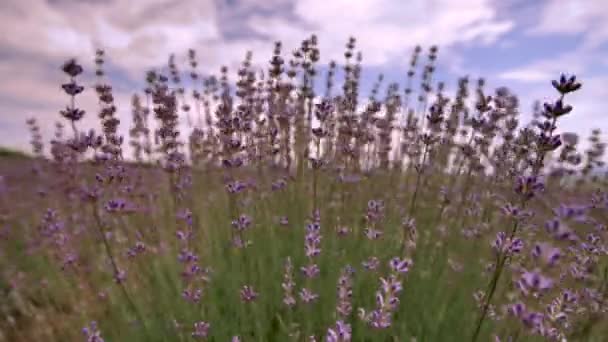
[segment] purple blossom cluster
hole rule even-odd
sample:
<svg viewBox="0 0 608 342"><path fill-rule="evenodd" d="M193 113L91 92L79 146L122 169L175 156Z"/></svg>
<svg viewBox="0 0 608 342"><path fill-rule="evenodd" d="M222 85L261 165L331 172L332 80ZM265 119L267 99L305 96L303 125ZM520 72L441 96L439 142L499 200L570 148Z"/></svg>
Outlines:
<svg viewBox="0 0 608 342"><path fill-rule="evenodd" d="M391 272L387 277L380 277L381 285L375 296L376 300L376 309L369 312L362 308L358 309L359 318L366 322L372 327L378 329L385 329L390 327L393 322L392 317L394 313L397 309L400 301L398 296L403 289L401 277L408 273L413 263L410 259L402 259L396 257L391 260L389 264Z"/></svg>

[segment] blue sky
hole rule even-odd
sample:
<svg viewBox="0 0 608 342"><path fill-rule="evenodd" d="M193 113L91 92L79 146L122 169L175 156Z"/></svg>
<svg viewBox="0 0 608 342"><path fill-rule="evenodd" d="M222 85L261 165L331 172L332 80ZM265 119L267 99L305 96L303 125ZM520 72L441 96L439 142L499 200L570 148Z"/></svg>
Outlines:
<svg viewBox="0 0 608 342"><path fill-rule="evenodd" d="M52 137L52 128L67 100L60 87L65 78L58 68L66 58L77 57L89 72L84 78L85 85L92 86L94 50L101 46L107 51L109 81L114 86L124 133L130 124L129 99L134 91L141 91L146 70L166 63L169 53L176 53L179 60L185 61L187 49L194 48L198 51L202 71L215 74L224 63L234 71L248 50L253 51L255 62L265 66L271 54L274 40L282 40L286 54L314 32L319 38L322 65L334 59L341 63L345 43L350 35L357 37L358 47L363 53L363 90L369 90L378 73L384 73L387 81L404 81L411 52L415 45L429 46L437 43L440 48L437 79L444 81L449 90L454 90L459 76L484 77L490 87L507 86L520 96L522 114L528 117L533 100L548 100L555 96L549 82L561 73L575 73L583 83L583 89L570 99L576 111L561 123L561 131L571 131L586 135L594 126L608 131L608 116L604 111L608 106L608 6L605 0L271 0L151 0L147 1L91 0L5 0L0 2L0 30L5 33L0 38L0 71L5 76L0 85L0 145L27 150L29 138L25 124L27 118L36 117L41 124L46 138ZM83 126L96 127L97 102L93 90L89 88L80 99L80 104L88 113Z"/></svg>

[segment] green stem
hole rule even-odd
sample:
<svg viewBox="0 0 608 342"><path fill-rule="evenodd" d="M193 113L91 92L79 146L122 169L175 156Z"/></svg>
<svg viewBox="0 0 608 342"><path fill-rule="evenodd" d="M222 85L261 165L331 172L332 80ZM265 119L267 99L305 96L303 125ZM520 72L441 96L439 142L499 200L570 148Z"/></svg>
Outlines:
<svg viewBox="0 0 608 342"><path fill-rule="evenodd" d="M100 217L97 207L93 203L93 215L96 223L97 229L101 238L107 255L110 261L115 276L119 274L119 270L113 253L109 242L103 230L103 224ZM148 334L147 329L143 317L129 294L123 282L117 281L122 293L131 309L135 315L137 319L142 325L147 336Z"/></svg>

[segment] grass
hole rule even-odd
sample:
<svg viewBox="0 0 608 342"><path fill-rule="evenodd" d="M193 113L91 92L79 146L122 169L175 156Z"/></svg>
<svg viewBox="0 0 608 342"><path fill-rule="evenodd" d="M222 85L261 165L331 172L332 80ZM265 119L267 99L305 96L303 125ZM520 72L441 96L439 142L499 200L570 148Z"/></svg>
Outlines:
<svg viewBox="0 0 608 342"><path fill-rule="evenodd" d="M0 158L17 158L21 159L29 157L26 154L20 151L14 150L8 148L0 147Z"/></svg>

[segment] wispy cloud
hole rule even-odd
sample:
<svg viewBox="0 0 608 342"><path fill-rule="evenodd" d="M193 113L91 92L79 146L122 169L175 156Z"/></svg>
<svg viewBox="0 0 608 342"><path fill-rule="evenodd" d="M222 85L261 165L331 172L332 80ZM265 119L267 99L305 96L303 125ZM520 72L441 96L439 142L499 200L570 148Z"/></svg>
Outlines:
<svg viewBox="0 0 608 342"><path fill-rule="evenodd" d="M562 73L579 74L586 72L591 64L597 61L597 56L589 54L587 55L582 55L576 51L553 57L548 56L544 59L538 60L500 73L499 77L509 80L514 80L524 82L545 82L549 79L554 78Z"/></svg>
<svg viewBox="0 0 608 342"><path fill-rule="evenodd" d="M548 0L543 9L538 24L529 30L529 34L548 35L546 34L574 35L578 34L582 35L582 41L581 48L588 50L599 47L608 41L608 7L605 1L601 0L589 0L585 1L573 0Z"/></svg>
<svg viewBox="0 0 608 342"><path fill-rule="evenodd" d="M538 38L544 38L548 46L552 43L557 44L571 37L578 37L576 43L561 53L549 53L530 62L499 73L499 78L521 84L522 96L529 102L533 100L551 100L539 89L548 85L547 80L556 78L562 73L577 75L583 83L583 90L568 98L568 102L575 106L575 114L565 118L561 124L564 129L587 135L592 128L602 128L605 132L608 127L602 119L602 110L608 106L608 94L605 86L608 82L608 71L604 65L608 54L608 7L602 0L576 1L567 0L559 1L550 0L544 3L540 10L540 20L524 31L526 35Z"/></svg>
<svg viewBox="0 0 608 342"><path fill-rule="evenodd" d="M3 121L2 132L10 125L12 133L0 135L0 144L26 149L28 138L23 122L26 116L37 116L50 137L50 128L64 102L59 86L63 79L58 67L65 58L77 56L91 72L95 48L102 47L107 51L110 81L116 89L121 120L128 126L129 96L142 81L146 70L164 65L170 53L177 53L178 61L184 61L187 49L196 47L202 72L217 72L222 64L235 68L249 49L254 55L254 63L265 66L275 40L283 41L286 55L313 32L319 36L322 62L342 61L345 44L350 35L357 37L357 49L363 51L364 67L378 72L402 75L414 44L439 44L441 76L454 77L467 73L487 77L491 84L502 82L512 83L515 91L520 89L530 93L526 85L546 82L561 72L575 72L587 76L599 65L605 69L608 62L602 52L608 36L608 13L602 0L572 1L414 0L410 1L388 0L186 0L178 1L158 0L136 1L100 0L9 0L0 2L0 40L0 70L7 82L0 84L0 101ZM528 37L550 41L572 36L572 31L583 39L576 49L558 54L542 54L543 46L532 49L522 45ZM92 90L82 97L82 104L89 113L85 125L95 126L96 102ZM513 63L497 63L506 54L516 51L519 58ZM376 78L365 75L365 82L370 83ZM23 127L22 131L14 132L15 127ZM508 64L498 69L490 66Z"/></svg>

